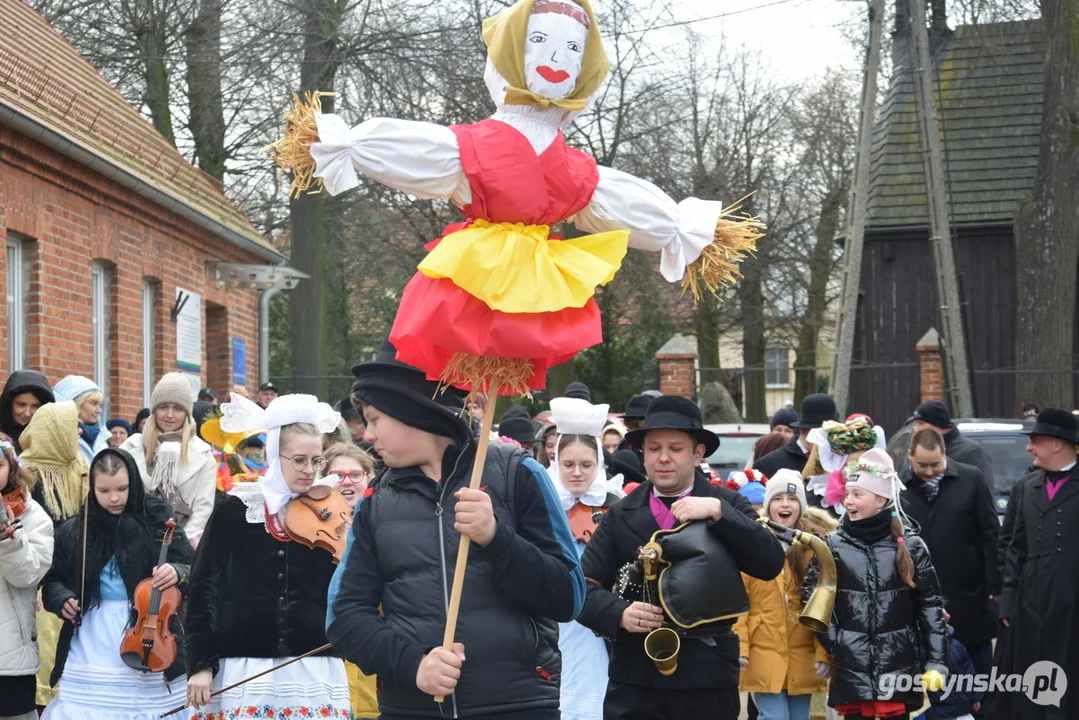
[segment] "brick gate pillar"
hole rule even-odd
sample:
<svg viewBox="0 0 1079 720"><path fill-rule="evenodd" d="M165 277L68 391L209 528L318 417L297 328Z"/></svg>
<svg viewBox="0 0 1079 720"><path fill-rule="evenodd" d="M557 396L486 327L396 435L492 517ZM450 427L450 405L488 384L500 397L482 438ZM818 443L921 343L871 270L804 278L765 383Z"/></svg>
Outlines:
<svg viewBox="0 0 1079 720"><path fill-rule="evenodd" d="M678 395L691 399L696 398L696 361L698 356L694 342L680 334L676 334L658 350L655 356L659 363L660 391L666 395Z"/></svg>
<svg viewBox="0 0 1079 720"><path fill-rule="evenodd" d="M937 331L931 328L916 344L920 360L920 403L932 400L945 401L945 388L943 366L939 335Z"/></svg>

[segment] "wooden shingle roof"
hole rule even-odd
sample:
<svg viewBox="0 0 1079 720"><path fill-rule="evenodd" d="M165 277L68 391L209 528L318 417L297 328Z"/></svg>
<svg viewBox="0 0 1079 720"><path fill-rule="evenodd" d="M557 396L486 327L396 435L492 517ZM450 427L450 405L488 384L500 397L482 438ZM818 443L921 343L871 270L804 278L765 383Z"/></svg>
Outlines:
<svg viewBox="0 0 1079 720"><path fill-rule="evenodd" d="M1038 159L1043 87L1044 54L1041 20L960 26L935 55L934 100L936 104L954 223L1008 223L1014 218L1017 202L1032 189ZM867 227L873 228L928 225L923 166L910 62L897 59L893 80L874 131Z"/></svg>
<svg viewBox="0 0 1079 720"><path fill-rule="evenodd" d="M240 244L267 260L279 262L285 259L225 196L213 179L190 164L118 91L24 0L0 0L0 105L76 145L93 156L139 180L176 203L191 210L228 242Z"/></svg>

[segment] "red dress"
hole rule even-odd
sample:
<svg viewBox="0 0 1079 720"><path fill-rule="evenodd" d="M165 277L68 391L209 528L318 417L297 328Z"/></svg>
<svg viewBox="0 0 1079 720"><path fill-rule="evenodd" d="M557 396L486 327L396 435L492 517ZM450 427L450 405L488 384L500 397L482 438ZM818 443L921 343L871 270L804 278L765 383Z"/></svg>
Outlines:
<svg viewBox="0 0 1079 720"><path fill-rule="evenodd" d="M581 307L568 307L554 312L516 313L496 311L446 278L433 278L419 272L407 283L390 336L399 360L424 370L430 379L440 379L453 354L460 352L480 356L530 359L533 372L528 384L531 389L543 389L548 368L571 359L578 351L602 342L599 309L591 298ZM452 126L459 146L462 168L471 188L472 202L461 209L468 222L447 228L446 235L477 220L547 227L565 220L587 206L600 179L594 158L566 146L562 133L538 156L526 137L512 126L492 118L474 124Z"/></svg>

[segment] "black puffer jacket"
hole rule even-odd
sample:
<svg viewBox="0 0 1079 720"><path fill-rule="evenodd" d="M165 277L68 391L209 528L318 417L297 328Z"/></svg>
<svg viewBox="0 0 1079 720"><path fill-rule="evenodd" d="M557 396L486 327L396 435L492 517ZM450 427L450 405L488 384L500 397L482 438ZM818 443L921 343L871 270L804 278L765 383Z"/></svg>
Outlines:
<svg viewBox="0 0 1079 720"><path fill-rule="evenodd" d="M555 490L543 469L522 451L498 443L489 446L481 487L491 498L498 525L494 538L485 547L471 545L455 638L464 645L466 658L456 690L442 708L416 687L416 672L425 653L442 643L449 591L453 581L460 535L454 530L456 491L468 483L474 456L471 442L462 450L450 447L443 459L443 481L433 481L416 468L389 469L377 478L374 493L363 501L355 516L348 550L330 589L331 612L327 635L344 657L379 679L379 705L383 718L503 717L516 710L558 710L561 665L557 622L573 620L584 601L584 579L577 564L575 546Z"/></svg>
<svg viewBox="0 0 1079 720"><path fill-rule="evenodd" d="M898 545L890 536L869 545L854 537L842 526L825 539L835 559L837 570L837 593L832 619L827 633L818 635L821 644L832 657L832 671L828 701L831 707L882 699L881 678L886 675L921 675L929 664L948 667L948 636L937 578L928 552L921 538L911 534L905 537L915 568L915 589L906 585L896 570L895 558ZM910 711L920 708L924 699L922 692L896 692L889 699L905 703ZM805 600L816 586L819 576L819 564L813 559L805 580Z"/></svg>

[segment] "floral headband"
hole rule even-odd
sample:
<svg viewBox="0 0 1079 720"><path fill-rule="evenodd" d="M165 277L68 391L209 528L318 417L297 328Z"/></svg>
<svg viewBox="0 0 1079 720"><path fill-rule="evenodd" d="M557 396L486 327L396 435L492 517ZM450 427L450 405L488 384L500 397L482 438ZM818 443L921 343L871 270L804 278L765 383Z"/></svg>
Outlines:
<svg viewBox="0 0 1079 720"><path fill-rule="evenodd" d="M875 428L871 426L865 417L857 417L845 424L827 420L822 427L827 436L827 440L829 445L836 454L848 455L854 452L872 449L877 444L877 434Z"/></svg>

